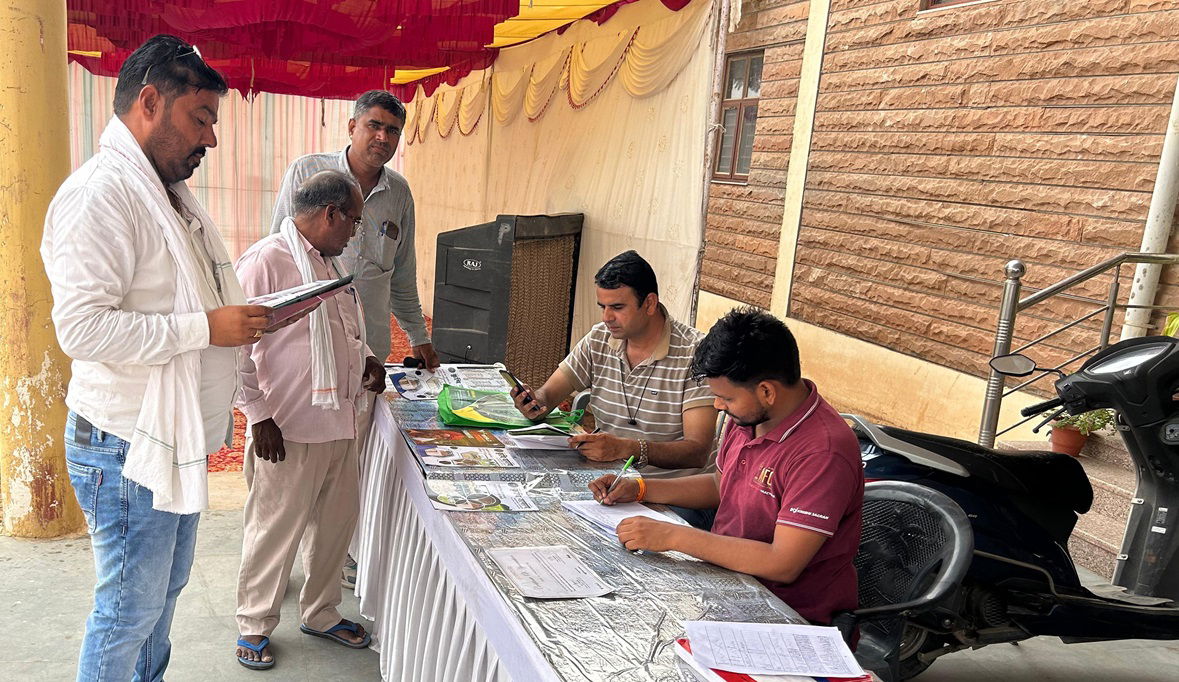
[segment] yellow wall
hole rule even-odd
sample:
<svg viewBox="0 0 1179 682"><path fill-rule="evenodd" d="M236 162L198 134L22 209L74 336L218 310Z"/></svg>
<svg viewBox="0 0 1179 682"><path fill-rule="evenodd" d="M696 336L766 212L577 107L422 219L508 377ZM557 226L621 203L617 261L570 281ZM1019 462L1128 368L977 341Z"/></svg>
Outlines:
<svg viewBox="0 0 1179 682"><path fill-rule="evenodd" d="M25 0L0 6L0 24L8 28L0 47L0 122L0 178L0 240L6 261L0 271L0 314L5 322L0 328L0 528L1 534L28 537L52 537L81 530L83 520L66 475L63 440L66 410L63 400L69 365L56 343L50 318L51 294L38 251L46 207L69 170L68 123L66 112L66 20L64 3L59 0Z"/></svg>
<svg viewBox="0 0 1179 682"><path fill-rule="evenodd" d="M842 412L858 413L875 422L974 441L977 437L985 387L982 379L797 320L786 319L799 345L804 376L815 381L824 397ZM721 316L740 302L701 291L695 326L705 332ZM1018 409L1043 399L1018 393L1005 400L999 428L1018 422ZM999 440L1046 440L1046 430L1037 435L1026 425L1003 436Z"/></svg>

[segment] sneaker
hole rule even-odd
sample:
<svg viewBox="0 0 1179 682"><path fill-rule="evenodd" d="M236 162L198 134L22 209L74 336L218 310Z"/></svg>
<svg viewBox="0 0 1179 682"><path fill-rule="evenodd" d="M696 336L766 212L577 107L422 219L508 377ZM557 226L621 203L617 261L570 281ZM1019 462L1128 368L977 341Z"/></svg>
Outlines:
<svg viewBox="0 0 1179 682"><path fill-rule="evenodd" d="M357 563L349 554L346 558L342 572L341 583L342 586L349 589L355 589L357 573Z"/></svg>

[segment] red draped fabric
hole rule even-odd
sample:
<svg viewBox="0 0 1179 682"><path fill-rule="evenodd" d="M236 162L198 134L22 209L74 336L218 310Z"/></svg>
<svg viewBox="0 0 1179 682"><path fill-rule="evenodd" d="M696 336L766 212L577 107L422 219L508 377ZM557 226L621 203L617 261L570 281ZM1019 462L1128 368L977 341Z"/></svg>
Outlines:
<svg viewBox="0 0 1179 682"><path fill-rule="evenodd" d="M70 51L101 53L96 57L71 52L70 58L97 75L115 76L125 58L149 36L168 32L198 46L207 62L225 76L230 86L245 93L264 92L347 99L369 89L388 89L408 101L420 83L428 96L442 83L454 84L471 71L488 67L498 50L483 47L493 42L495 25L519 13L519 0L170 0L67 0ZM394 70L444 67L450 70L408 85L389 85ZM623 0L588 17L602 24L621 6L634 0ZM672 10L682 9L690 0L660 0Z"/></svg>

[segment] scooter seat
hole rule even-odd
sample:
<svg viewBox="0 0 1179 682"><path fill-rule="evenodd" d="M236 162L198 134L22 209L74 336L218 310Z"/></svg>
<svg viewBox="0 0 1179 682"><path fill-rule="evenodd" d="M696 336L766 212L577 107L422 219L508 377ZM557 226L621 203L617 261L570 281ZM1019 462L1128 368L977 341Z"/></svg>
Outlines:
<svg viewBox="0 0 1179 682"><path fill-rule="evenodd" d="M1092 505L1094 491L1080 462L1068 455L1046 451L1018 451L996 450L963 440L882 426L882 430L890 436L941 455L963 466L971 475L990 482L1007 491L1065 505L1077 513L1086 513Z"/></svg>

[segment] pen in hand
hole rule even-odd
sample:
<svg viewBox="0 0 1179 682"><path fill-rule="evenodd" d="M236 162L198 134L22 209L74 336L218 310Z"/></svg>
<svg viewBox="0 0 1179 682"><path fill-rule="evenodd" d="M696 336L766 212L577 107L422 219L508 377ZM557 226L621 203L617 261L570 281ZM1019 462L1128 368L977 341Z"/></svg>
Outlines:
<svg viewBox="0 0 1179 682"><path fill-rule="evenodd" d="M626 461L617 475L610 485L609 485L605 494L599 502L601 504L605 504L605 502L609 497L610 494L622 479L625 473L630 467L634 460L634 456L632 455Z"/></svg>
<svg viewBox="0 0 1179 682"><path fill-rule="evenodd" d="M586 435L592 435L601 432L601 428L599 427L598 427L588 434ZM583 442L578 443L575 447L579 449L585 442L586 441L581 441Z"/></svg>

